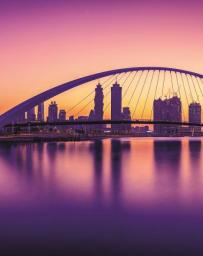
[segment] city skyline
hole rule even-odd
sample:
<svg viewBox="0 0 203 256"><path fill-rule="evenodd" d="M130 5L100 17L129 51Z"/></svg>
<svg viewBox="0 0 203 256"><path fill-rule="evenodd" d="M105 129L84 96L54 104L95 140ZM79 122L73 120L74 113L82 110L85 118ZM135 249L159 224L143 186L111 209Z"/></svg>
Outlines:
<svg viewBox="0 0 203 256"><path fill-rule="evenodd" d="M30 122L37 121L43 122L72 121L104 121L104 96L102 84L100 82L95 86L94 95L94 108L90 110L89 115L67 116L66 110L59 108L56 101L50 101L48 108L48 114L46 118L42 120L41 117L45 115L44 103L39 104L37 108L31 108L24 116L24 120L22 116L16 121L21 123L26 121ZM161 97L154 98L153 103L153 119L150 121L182 122L182 118L186 116L182 107L182 101L178 96L173 93L175 95L163 98ZM111 100L110 104L111 108L111 121L119 121L124 120L128 121L132 120L131 115L131 110L129 106L123 106L122 88L117 80L110 86L111 94ZM177 134L187 135L191 133L201 133L201 127L190 127L184 128L180 125L167 124L163 125L157 124L153 124L153 131L155 135L168 136ZM186 118L189 123L201 124L202 105L198 102L192 101L188 106L188 115ZM121 125L113 124L111 126L111 131L125 131L129 133L134 132L139 128L141 129L145 129L145 127L135 127L130 124ZM102 130L106 129L106 125L94 125L88 126L87 124L87 129L92 130ZM144 133L146 134L149 130L149 126ZM82 129L86 127L81 126ZM68 127L63 129L69 129ZM80 126L76 126L76 128Z"/></svg>
<svg viewBox="0 0 203 256"><path fill-rule="evenodd" d="M100 77L102 81L98 81L98 85L102 84L103 88L102 104L103 106L103 115L105 119L109 119L110 117L107 110L111 108L111 89L112 83L119 83L123 92L122 103L124 107L127 106L132 110L132 118L152 120L153 111L152 110L153 100L158 98L165 99L175 96L181 97L181 103L183 111L183 121L188 121L187 116L189 116L189 110L188 108L190 103L198 103L202 104L202 97L203 93L201 84L202 82L203 75L188 71L171 68L155 67L135 67L130 69L114 70L91 75L85 78L81 78L62 85L66 100L66 108L64 109L60 106L69 116L87 116L89 110L93 108L95 100L94 97L95 87L95 77ZM62 87L60 85L53 89L53 88L31 99L27 99L27 102L22 103L14 108L12 111L8 111L6 115L12 115L15 111L15 114L10 121L19 119L18 121L23 119L21 106L23 107L25 112L30 111L32 116L32 109L34 105L45 109L45 117L48 113L48 108L49 100L56 102L56 98L61 97L61 93L53 98L54 94L58 94L58 88ZM79 102L74 102L74 106L69 107L69 100L72 99L76 100L76 90L69 90L72 83L74 88L81 84L81 90L83 90L84 86L88 86L88 94L83 95ZM40 106L39 105L45 95L45 103ZM77 115L74 115L73 109L77 111ZM90 84L86 85L85 80L88 82L92 81ZM31 120L36 119L33 113L34 118L28 118ZM34 99L34 104L30 105L30 104ZM28 103L30 107L25 107ZM50 95L51 92L52 98Z"/></svg>

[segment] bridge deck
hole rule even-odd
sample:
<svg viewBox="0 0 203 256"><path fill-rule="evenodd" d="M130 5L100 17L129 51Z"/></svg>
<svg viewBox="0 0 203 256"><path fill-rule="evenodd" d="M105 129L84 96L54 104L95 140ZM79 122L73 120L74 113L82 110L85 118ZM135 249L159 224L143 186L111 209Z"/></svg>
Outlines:
<svg viewBox="0 0 203 256"><path fill-rule="evenodd" d="M89 125L110 124L108 125L115 124L137 124L160 125L166 125L189 126L193 126L202 127L203 125L203 123L199 123L181 122L163 121L143 120L114 120L108 119L108 120L88 121L66 121L46 122L29 122L25 123L11 124L5 125L5 127L25 127L29 126L34 127L53 126L65 126L84 125Z"/></svg>

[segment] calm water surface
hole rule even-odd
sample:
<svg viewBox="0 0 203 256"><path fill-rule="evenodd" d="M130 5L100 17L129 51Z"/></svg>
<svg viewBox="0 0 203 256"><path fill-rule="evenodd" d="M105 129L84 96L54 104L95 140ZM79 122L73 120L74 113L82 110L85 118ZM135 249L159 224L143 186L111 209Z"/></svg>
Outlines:
<svg viewBox="0 0 203 256"><path fill-rule="evenodd" d="M201 139L176 138L178 139L128 138L115 140L102 140L87 142L46 143L36 144L0 145L0 246L7 252L13 250L21 252L27 251L32 252L54 253L52 255L60 255L65 252L77 253L82 255L117 254L134 253L150 255L154 254L167 255L203 255L203 148Z"/></svg>

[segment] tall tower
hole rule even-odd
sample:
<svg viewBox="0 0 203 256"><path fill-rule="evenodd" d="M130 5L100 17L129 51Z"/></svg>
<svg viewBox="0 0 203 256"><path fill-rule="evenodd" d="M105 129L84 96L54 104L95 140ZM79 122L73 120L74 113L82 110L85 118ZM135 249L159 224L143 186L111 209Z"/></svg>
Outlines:
<svg viewBox="0 0 203 256"><path fill-rule="evenodd" d="M198 103L191 103L189 106L189 121L190 123L194 123L201 124L201 105ZM201 131L201 127L200 127L195 126L191 128L195 130L193 131L199 132Z"/></svg>
<svg viewBox="0 0 203 256"><path fill-rule="evenodd" d="M45 121L44 120L44 102L43 102L39 104L38 107L37 120L41 122Z"/></svg>
<svg viewBox="0 0 203 256"><path fill-rule="evenodd" d="M103 105L104 107L103 99L104 101L103 88L102 89L101 84L99 83L96 88L95 91L94 106L94 110L95 120L103 120Z"/></svg>
<svg viewBox="0 0 203 256"><path fill-rule="evenodd" d="M111 119L116 121L117 120L121 120L122 118L122 87L116 82L111 88ZM121 125L113 125L111 126L113 130L120 130Z"/></svg>
<svg viewBox="0 0 203 256"><path fill-rule="evenodd" d="M51 102L50 106L49 104L48 113L48 121L51 122L57 121L58 117L58 107L55 101L53 102Z"/></svg>

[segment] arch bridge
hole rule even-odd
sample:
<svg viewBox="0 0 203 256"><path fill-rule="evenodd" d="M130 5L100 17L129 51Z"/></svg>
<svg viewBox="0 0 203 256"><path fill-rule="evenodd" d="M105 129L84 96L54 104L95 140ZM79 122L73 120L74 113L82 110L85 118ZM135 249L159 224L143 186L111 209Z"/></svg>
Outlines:
<svg viewBox="0 0 203 256"><path fill-rule="evenodd" d="M189 105L190 102L200 102L201 96L203 102L203 89L202 85L203 81L203 75L198 73L185 70L181 69L164 67L155 67L151 66L149 67L134 67L111 70L97 73L73 80L55 87L47 90L25 101L10 109L4 113L0 117L0 127L10 124L19 116L28 111L39 104L48 100L60 94L79 86L81 86L95 80L101 79L106 77L113 78L123 75L127 76L122 83L126 83L127 79L131 76L131 80L128 84L128 91L135 78L136 82L133 91L133 95L130 96L130 101L140 83L142 83L141 87L139 94L136 94L138 99L136 106L140 104L141 100L140 98L144 90L146 91L144 96L142 102L144 101L144 108L141 112L145 112L147 100L152 94L152 87L154 88L153 97L163 97L167 89L164 87L166 83L166 77L169 76L171 85L171 90L176 92L179 97L184 98L183 100ZM150 118L144 121L143 121L143 115L141 118L131 121L131 123L142 123L155 124ZM180 124L191 125L196 125L196 123L190 123L185 120ZM147 80L148 82L146 89L147 90L143 89L146 83ZM111 123L112 125L112 120L106 120L106 123ZM162 75L162 81L160 81ZM159 96L157 93L159 90ZM105 123L105 120L102 122ZM41 124L43 125L43 121Z"/></svg>

